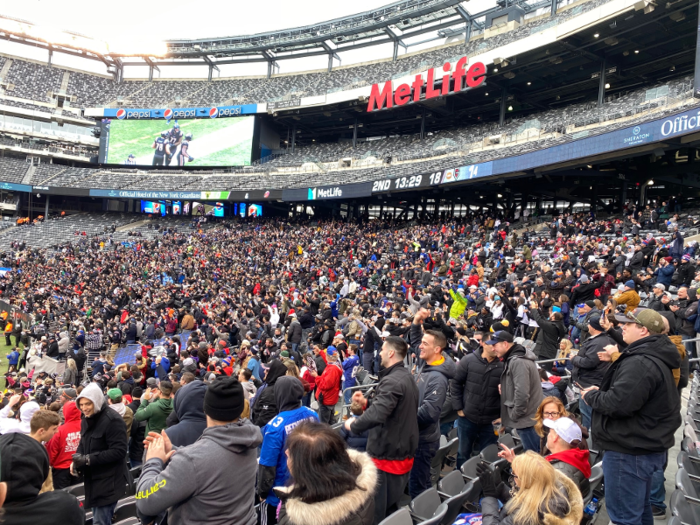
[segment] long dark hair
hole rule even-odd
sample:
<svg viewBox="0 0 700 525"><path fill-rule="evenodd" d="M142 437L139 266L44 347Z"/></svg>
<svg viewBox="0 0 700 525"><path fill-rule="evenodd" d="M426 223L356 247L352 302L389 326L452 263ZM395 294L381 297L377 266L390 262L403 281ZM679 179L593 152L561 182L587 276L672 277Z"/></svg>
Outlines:
<svg viewBox="0 0 700 525"><path fill-rule="evenodd" d="M315 422L305 422L294 428L287 441L287 448L289 452L289 468L294 484L289 496L310 504L335 498L357 488L357 478L362 468L349 457L345 443L338 433L326 424Z"/></svg>

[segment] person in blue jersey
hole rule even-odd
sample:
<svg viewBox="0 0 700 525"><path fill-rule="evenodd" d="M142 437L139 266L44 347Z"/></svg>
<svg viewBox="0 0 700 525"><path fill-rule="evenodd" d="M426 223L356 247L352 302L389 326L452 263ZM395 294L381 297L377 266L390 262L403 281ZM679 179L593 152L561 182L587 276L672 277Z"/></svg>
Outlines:
<svg viewBox="0 0 700 525"><path fill-rule="evenodd" d="M285 452L287 439L292 430L302 422L307 421L318 421L318 416L316 412L307 407L302 406L301 400L304 393L303 385L299 379L291 376L283 376L277 380L275 388L275 400L280 413L271 420L262 428L263 440L259 460L258 483L257 491L261 501L261 525L273 525L277 523L277 507L280 501L272 489L276 486L284 486L290 477Z"/></svg>
<svg viewBox="0 0 700 525"><path fill-rule="evenodd" d="M357 368L360 364L357 354L358 348L356 344L350 344L348 347L345 360L342 362L344 381L343 389L347 389L357 385L356 374ZM351 402L352 391L344 391L344 404L349 406Z"/></svg>

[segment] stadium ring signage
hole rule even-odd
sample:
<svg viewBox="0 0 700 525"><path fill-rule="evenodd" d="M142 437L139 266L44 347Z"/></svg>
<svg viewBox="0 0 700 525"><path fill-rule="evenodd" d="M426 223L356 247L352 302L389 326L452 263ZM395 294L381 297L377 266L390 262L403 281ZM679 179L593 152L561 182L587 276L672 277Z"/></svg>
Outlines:
<svg viewBox="0 0 700 525"><path fill-rule="evenodd" d="M164 120L179 119L212 118L223 117L233 117L245 115L253 115L258 113L258 104L243 104L245 105L212 107L164 109L134 109L126 108L112 109L108 108L104 109L103 117L124 120L166 119Z"/></svg>
<svg viewBox="0 0 700 525"><path fill-rule="evenodd" d="M399 107L411 103L419 102L423 93L426 100L455 93L477 87L485 81L486 67L482 62L474 62L467 70L468 56L459 58L453 69L451 64L447 61L442 68L443 73L441 86L436 89L435 84L436 68L428 69L426 76L426 82L423 81L423 74L417 74L412 84L404 83L400 84L394 89L392 80L386 81L380 91L380 84L374 84L371 89L367 112L389 109L395 106ZM451 79L454 85L450 91Z"/></svg>

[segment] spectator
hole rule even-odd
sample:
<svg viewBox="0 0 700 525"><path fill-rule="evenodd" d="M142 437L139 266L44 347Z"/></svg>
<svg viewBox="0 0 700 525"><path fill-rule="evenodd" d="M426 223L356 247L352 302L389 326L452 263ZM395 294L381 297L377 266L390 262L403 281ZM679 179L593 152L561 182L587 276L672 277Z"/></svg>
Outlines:
<svg viewBox="0 0 700 525"><path fill-rule="evenodd" d="M348 447L359 452L365 452L369 435L369 429L359 435L347 430L344 425L339 430L341 436L344 440ZM350 418L357 418L363 414L363 407L358 403L352 402L350 406Z"/></svg>
<svg viewBox="0 0 700 525"><path fill-rule="evenodd" d="M625 313L633 311L640 304L641 300L636 290L636 286L634 281L630 279L624 283L624 291L616 293L613 297L619 306L625 305Z"/></svg>
<svg viewBox="0 0 700 525"><path fill-rule="evenodd" d="M539 448L539 440L534 428L534 418L543 397L540 381L534 354L520 345L514 343L512 334L505 331L499 331L494 333L486 344L493 345L495 353L504 361L504 370L501 380L501 419L504 427L517 429L525 451L530 450L537 452Z"/></svg>
<svg viewBox="0 0 700 525"><path fill-rule="evenodd" d="M117 501L124 496L127 483L126 457L127 453L127 436L124 422L117 412L106 407L103 393L97 384L91 382L78 397L77 402L83 416L81 427L81 438L70 469L73 476L77 476L80 471L85 477L85 507L92 508L94 525L110 525Z"/></svg>
<svg viewBox="0 0 700 525"><path fill-rule="evenodd" d="M234 523L244 525L255 525L257 520L254 505L257 448L262 442L261 430L248 420L240 418L245 402L242 386L235 378L220 377L209 385L205 394L204 409L207 419L207 426L200 439L190 446L174 448L167 435L167 430L160 435L152 433L147 437L148 448L145 462L137 484L136 507L143 516L157 516L167 511L168 525L228 525ZM233 489L231 475L235 474Z"/></svg>
<svg viewBox="0 0 700 525"><path fill-rule="evenodd" d="M367 452L378 468L378 478L375 499L374 522L377 524L395 510L406 487L418 443L419 433L417 417L419 392L416 385L409 372L403 365L409 347L404 340L395 336L389 336L385 340L380 353L381 364L384 368L379 372L379 382L372 397L368 400L360 391L353 394L353 401L361 404L365 409L364 414L358 418L346 420L345 429L359 435L369 429Z"/></svg>
<svg viewBox="0 0 700 525"><path fill-rule="evenodd" d="M455 362L443 353L447 346L446 338L441 331L427 330L422 335L419 348L420 354L414 376L419 392L418 423L419 429L419 440L409 481L409 493L413 499L431 486L431 467L432 461L440 445L440 417L447 395L450 380L455 376ZM423 332L422 325L428 314L427 309L421 309L414 318L411 330L419 333ZM412 333L411 339L418 336Z"/></svg>
<svg viewBox="0 0 700 525"><path fill-rule="evenodd" d="M554 359L557 355L559 341L566 335L567 331L563 321L563 315L559 312L552 312L547 319L540 311L536 302L531 302L529 312L531 317L537 324L539 328L534 352L539 360L549 360ZM545 369L551 370L552 363L543 365Z"/></svg>
<svg viewBox="0 0 700 525"><path fill-rule="evenodd" d="M167 432L172 445L176 447L188 446L196 442L202 434L207 425L206 418L203 409L203 405L207 388L202 381L192 381L179 389L175 395L173 401L173 410L168 418L168 422L174 414L175 423L167 428Z"/></svg>
<svg viewBox="0 0 700 525"><path fill-rule="evenodd" d="M77 499L66 492L58 490L40 493L43 484L50 472L48 456L45 449L38 441L20 433L11 433L0 436L0 478L7 487L2 508L1 518L3 525L22 525L31 524L54 525L85 525L85 515Z"/></svg>
<svg viewBox="0 0 700 525"><path fill-rule="evenodd" d="M158 388L151 388L142 393L140 406L134 416L134 421L147 421L146 434L147 436L150 432L159 433L166 427L166 421L168 416L172 411L172 383L166 381L162 381Z"/></svg>
<svg viewBox="0 0 700 525"><path fill-rule="evenodd" d="M274 359L270 364L270 366L265 376L265 380L261 386L257 391L253 399L250 403L251 409L251 419L256 426L263 428L278 412L275 400L275 384L278 379L286 374L287 369L281 361Z"/></svg>
<svg viewBox="0 0 700 525"><path fill-rule="evenodd" d="M573 366L572 380L581 388L585 389L591 386L600 386L605 372L610 364L600 361L598 353L603 351L606 346L613 344L613 340L608 337L600 322L600 317L594 316L589 319L589 331L590 337L582 344L578 354L571 359ZM591 429L591 407L582 399L579 404L582 420L582 425L587 429Z"/></svg>
<svg viewBox="0 0 700 525"><path fill-rule="evenodd" d="M30 434L30 426L33 415L40 409L39 405L36 401L25 398L20 394L14 394L10 399L8 403L0 412L0 434L6 434L16 432L26 434ZM9 417L9 412L16 412L15 407L19 406L19 419Z"/></svg>
<svg viewBox="0 0 700 525"><path fill-rule="evenodd" d="M326 352L328 362L322 374L318 377L318 373L310 372L315 377L316 391L316 395L319 406L319 417L320 421L333 425L336 421L335 412L335 407L338 401L342 380L343 373L338 352L335 347L329 346Z"/></svg>
<svg viewBox="0 0 700 525"><path fill-rule="evenodd" d="M49 458L49 462L52 469L53 484L55 490L60 490L79 483L79 478L72 475L70 471L73 456L77 451L78 445L80 441L81 414L75 402L69 402L63 405L63 413L65 418L65 422L59 426L56 432L46 445Z"/></svg>
<svg viewBox="0 0 700 525"><path fill-rule="evenodd" d="M263 503L261 507L261 523L268 525L274 525L277 521L277 509L279 502L278 496L272 491L273 487L285 485L289 478L287 463L286 445L289 434L296 426L305 421L318 421L318 415L309 408L302 406L301 402L304 392L303 385L299 379L289 376L283 376L276 381L275 394L276 403L280 413L262 428L263 441L260 453L257 489L258 495Z"/></svg>
<svg viewBox="0 0 700 525"><path fill-rule="evenodd" d="M133 421L134 415L130 408L123 403L123 396L122 391L118 388L113 388L108 390L107 395L107 399L109 407L117 412L122 418L126 426L127 435L131 435L131 429Z"/></svg>
<svg viewBox="0 0 700 525"><path fill-rule="evenodd" d="M357 386L356 373L357 369L360 365L359 357L357 356L358 346L354 344L350 344L347 349L347 353L345 358L342 363L343 375L344 405L350 405L351 401L352 393L353 392L347 389Z"/></svg>
<svg viewBox="0 0 700 525"><path fill-rule="evenodd" d="M493 421L500 417L500 401L499 386L504 366L491 345L481 345L476 350L460 360L456 367L455 376L450 382L452 407L458 411L457 428L458 428L459 444L456 467L459 468L471 455L474 443L478 441L480 451L497 441L497 437L494 432Z"/></svg>
<svg viewBox="0 0 700 525"><path fill-rule="evenodd" d="M532 451L529 451L514 457L511 467L516 490L511 493L511 488L504 483L497 484L500 480L500 474L480 465L477 467L484 497L481 501L483 525L565 524L570 525L579 524L583 515L583 501L576 484L561 472L557 470L546 460ZM499 501L505 504L499 507Z"/></svg>
<svg viewBox="0 0 700 525"><path fill-rule="evenodd" d="M293 430L288 440L289 469L295 483L288 487L274 487L282 502L279 512L279 525L307 525L312 515L314 525L372 525L374 518L374 494L377 483L377 468L366 454L346 449L341 438L327 426L319 423L304 422Z"/></svg>
<svg viewBox="0 0 700 525"><path fill-rule="evenodd" d="M663 469L667 459L667 450L674 445L674 433L681 423L679 394L671 370L680 367L680 357L676 347L663 332L665 328L662 316L657 312L647 309L615 317L623 325L623 339L628 345L606 372L600 387L592 386L582 392L583 399L593 408L593 432L597 444L605 453L603 464L605 479L606 505L612 522L621 525L653 523L649 494L654 472Z"/></svg>

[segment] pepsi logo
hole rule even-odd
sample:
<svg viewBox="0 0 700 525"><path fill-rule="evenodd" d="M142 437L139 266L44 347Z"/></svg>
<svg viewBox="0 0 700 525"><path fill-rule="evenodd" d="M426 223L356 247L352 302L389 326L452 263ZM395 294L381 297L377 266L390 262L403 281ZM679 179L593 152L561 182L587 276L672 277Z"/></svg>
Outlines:
<svg viewBox="0 0 700 525"><path fill-rule="evenodd" d="M165 109L163 115L166 120L170 120L173 116L173 110L171 109Z"/></svg>
<svg viewBox="0 0 700 525"><path fill-rule="evenodd" d="M125 109L118 109L116 116L118 119L122 120L126 118L127 113Z"/></svg>
<svg viewBox="0 0 700 525"><path fill-rule="evenodd" d="M212 118L216 118L218 115L218 108L214 107L213 107L209 109L209 117Z"/></svg>
<svg viewBox="0 0 700 525"><path fill-rule="evenodd" d="M270 194L270 191L266 191L264 194L264 197L265 199L269 198Z"/></svg>

